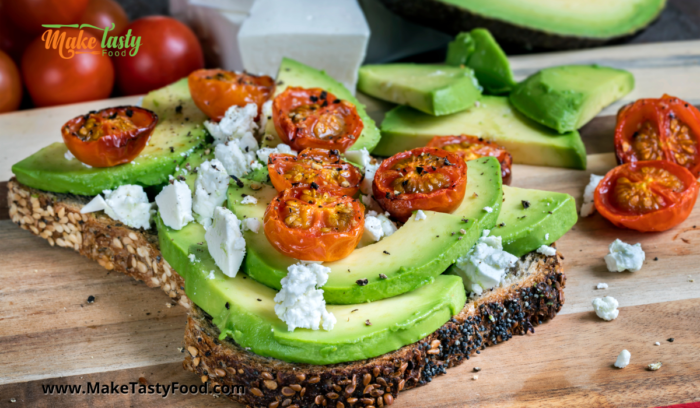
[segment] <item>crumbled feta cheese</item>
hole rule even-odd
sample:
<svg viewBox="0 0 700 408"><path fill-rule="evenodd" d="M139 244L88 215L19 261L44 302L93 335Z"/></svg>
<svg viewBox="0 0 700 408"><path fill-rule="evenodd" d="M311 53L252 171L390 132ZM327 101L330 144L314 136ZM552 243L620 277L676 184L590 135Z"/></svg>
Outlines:
<svg viewBox="0 0 700 408"><path fill-rule="evenodd" d="M487 206L483 208L484 211L488 213L492 213L493 212L493 208L492 208L488 206Z"/></svg>
<svg viewBox="0 0 700 408"><path fill-rule="evenodd" d="M75 157L70 150L67 150L64 155L64 158L69 161L70 161L76 158Z"/></svg>
<svg viewBox="0 0 700 408"><path fill-rule="evenodd" d="M213 270L211 270L206 278L211 280L215 279L215 271Z"/></svg>
<svg viewBox="0 0 700 408"><path fill-rule="evenodd" d="M376 217L380 220L384 236L385 237L390 236L398 230L398 229L395 223L388 218L388 212L384 214L380 214Z"/></svg>
<svg viewBox="0 0 700 408"><path fill-rule="evenodd" d="M647 366L648 370L652 371L656 371L660 369L662 367L662 363L660 362L655 362L657 363L652 363Z"/></svg>
<svg viewBox="0 0 700 408"><path fill-rule="evenodd" d="M618 356L615 363L614 364L615 367L620 368L624 368L629 364L631 356L631 353L627 350L622 350L620 354Z"/></svg>
<svg viewBox="0 0 700 408"><path fill-rule="evenodd" d="M262 105L260 121L260 129L262 134L264 132L268 121L272 119L273 112L272 111L272 105L273 101L271 98Z"/></svg>
<svg viewBox="0 0 700 408"><path fill-rule="evenodd" d="M655 342L654 344L655 346L659 346L662 344L659 342Z"/></svg>
<svg viewBox="0 0 700 408"><path fill-rule="evenodd" d="M206 161L200 165L195 183L195 192L193 202L193 211L198 222L207 228L211 225L211 221L216 207L222 205L226 198L226 194L229 183L229 177L222 163L217 158L210 161Z"/></svg>
<svg viewBox="0 0 700 408"><path fill-rule="evenodd" d="M278 317L286 323L290 332L298 328L317 330L321 327L325 330L332 330L336 321L335 316L327 311L321 287L326 283L331 269L318 263L300 262L288 267L288 275L281 280L282 288L275 297L275 311Z"/></svg>
<svg viewBox="0 0 700 408"><path fill-rule="evenodd" d="M420 221L426 219L427 217L427 216L422 210L418 210L415 214L415 219L416 221Z"/></svg>
<svg viewBox="0 0 700 408"><path fill-rule="evenodd" d="M370 211L380 212L383 211L383 210L380 205L375 201L371 195L369 195L361 194L361 200L367 210Z"/></svg>
<svg viewBox="0 0 700 408"><path fill-rule="evenodd" d="M166 226L176 230L180 230L190 222L194 220L192 213L192 194L188 185L182 181L176 181L168 185L156 196L155 201L158 206L161 218Z"/></svg>
<svg viewBox="0 0 700 408"><path fill-rule="evenodd" d="M546 256L555 256L557 252L556 249L550 246L546 245L543 245L539 248L538 248L536 252L542 254Z"/></svg>
<svg viewBox="0 0 700 408"><path fill-rule="evenodd" d="M591 174L589 184L585 187L583 197L583 202L580 211L580 217L587 217L595 212L594 198L594 194L597 187L600 182L604 177L593 174Z"/></svg>
<svg viewBox="0 0 700 408"><path fill-rule="evenodd" d="M104 198L98 195L80 210L82 214L98 211L104 211L106 215L115 220L119 221L132 228L137 228L150 229L150 220L153 213L153 204L148 202L148 198L142 187L137 185L125 185L113 190L103 190Z"/></svg>
<svg viewBox="0 0 700 408"><path fill-rule="evenodd" d="M384 233L382 228L381 221L376 216L367 214L365 217L364 227L363 238L368 238L367 240L371 242L377 242L383 237Z"/></svg>
<svg viewBox="0 0 700 408"><path fill-rule="evenodd" d="M258 200L254 197L250 195L246 195L241 201L241 204L245 205L252 204L257 204Z"/></svg>
<svg viewBox="0 0 700 408"><path fill-rule="evenodd" d="M548 233L546 233L545 236L545 240L548 241L549 239L550 234Z"/></svg>
<svg viewBox="0 0 700 408"><path fill-rule="evenodd" d="M593 307L598 317L607 321L611 321L618 317L619 312L618 308L619 304L615 298L608 296L601 298L595 298L592 302Z"/></svg>
<svg viewBox="0 0 700 408"><path fill-rule="evenodd" d="M345 152L345 157L352 162L360 165L365 170L371 163L371 157L369 151L365 148L363 148L359 150L351 150Z"/></svg>
<svg viewBox="0 0 700 408"><path fill-rule="evenodd" d="M645 254L640 243L633 245L626 244L617 238L609 247L609 254L604 257L607 267L610 272L622 272L626 270L633 272L639 271L642 267L645 259Z"/></svg>
<svg viewBox="0 0 700 408"><path fill-rule="evenodd" d="M189 253L188 258L190 261L190 262L194 263L199 261L194 254L190 254Z"/></svg>
<svg viewBox="0 0 700 408"><path fill-rule="evenodd" d="M215 207L213 221L211 227L205 232L205 239L208 245L208 249L216 264L226 276L235 277L242 263L246 250L245 240L242 235L240 228L240 222L234 213L223 207Z"/></svg>
<svg viewBox="0 0 700 408"><path fill-rule="evenodd" d="M281 154L286 154L297 155L297 152L291 149L291 147L285 144L281 143L274 148L265 147L258 150L256 154L258 158L263 164L267 165L269 161L269 156L276 153Z"/></svg>
<svg viewBox="0 0 700 408"><path fill-rule="evenodd" d="M596 289L608 289L608 284L606 283L598 283L596 287Z"/></svg>
<svg viewBox="0 0 700 408"><path fill-rule="evenodd" d="M252 232L257 234L259 231L261 226L261 222L256 218L245 218L242 223L243 231L252 231Z"/></svg>
<svg viewBox="0 0 700 408"><path fill-rule="evenodd" d="M257 105L254 103L248 103L245 107L241 107L234 105L228 108L224 116L219 123L208 121L204 123L205 126L214 139L215 144L223 143L234 140L243 138L245 136L249 135L253 138L253 132L257 129L257 125L254 120L258 113Z"/></svg>
<svg viewBox="0 0 700 408"><path fill-rule="evenodd" d="M515 256L503 250L502 242L502 238L497 236L489 236L490 230L484 230L482 235L477 242L475 246L471 248L467 254L460 257L455 264L453 269L463 280L466 289L479 295L485 290L495 287L503 282L507 270L515 265L518 260Z"/></svg>
<svg viewBox="0 0 700 408"><path fill-rule="evenodd" d="M251 164L256 161L254 152L245 152L243 148L242 150L237 140L219 144L215 148L215 156L223 165L229 176L242 177L251 171Z"/></svg>
<svg viewBox="0 0 700 408"><path fill-rule="evenodd" d="M256 160L256 161L251 164L251 170L256 171L261 169L264 167L262 163Z"/></svg>

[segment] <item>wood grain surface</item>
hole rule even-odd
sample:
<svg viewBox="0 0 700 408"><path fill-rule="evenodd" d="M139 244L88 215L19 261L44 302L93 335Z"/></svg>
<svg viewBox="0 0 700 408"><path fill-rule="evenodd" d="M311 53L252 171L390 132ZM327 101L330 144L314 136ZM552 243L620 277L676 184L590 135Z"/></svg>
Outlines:
<svg viewBox="0 0 700 408"><path fill-rule="evenodd" d="M700 212L698 203L691 217L679 227L664 233L643 234L616 229L597 214L582 220L556 244L564 255L567 279L566 304L559 317L536 329L536 333L518 337L483 352L427 386L401 394L394 407L445 407L462 406L499 407L649 407L700 400ZM131 394L99 395L44 395L42 385L84 385L89 381L103 383L198 384L200 379L183 371L181 350L185 316L183 308L171 305L166 295L117 273L110 273L72 251L50 247L47 242L16 227L8 220L5 207L0 218L0 318L0 406L94 407L99 406L236 406L227 400L209 395L145 395ZM582 131L590 154L588 170L582 171L515 165L513 186L545 189L570 193L579 200L590 173L603 174L615 164L609 145L614 117L598 117ZM82 106L69 106L48 110L0 116L2 135L7 138L7 128L23 130L29 145L13 142L11 154L5 138L0 156L0 179L7 178L10 163L49 141L52 123L37 124L37 115L48 116L57 123L86 109ZM647 255L643 269L635 273L608 273L603 258L615 237L630 243L641 242ZM597 318L591 308L592 298L612 295L620 301L620 316L610 323ZM663 93L664 81L638 82L639 94ZM622 348L632 352L631 365L621 371L611 366ZM646 365L660 360L664 365L658 372L646 371ZM678 96L700 99L700 90ZM595 290L596 283L608 282L609 290ZM381 104L369 106L381 115ZM87 304L88 296L95 296L95 303ZM631 52L624 49L609 55ZM688 67L690 73L699 68Z"/></svg>

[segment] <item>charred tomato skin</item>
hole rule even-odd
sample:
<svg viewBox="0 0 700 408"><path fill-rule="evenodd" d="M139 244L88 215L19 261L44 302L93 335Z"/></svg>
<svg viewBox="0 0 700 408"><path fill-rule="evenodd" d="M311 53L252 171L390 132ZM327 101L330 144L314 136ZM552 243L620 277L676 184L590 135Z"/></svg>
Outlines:
<svg viewBox="0 0 700 408"><path fill-rule="evenodd" d="M383 161L377 171L372 185L374 198L384 210L388 211L392 217L403 222L407 221L413 212L419 210L426 210L449 213L455 210L461 203L465 195L467 180L467 166L464 160L457 155L444 150L430 147L423 147L399 153ZM407 191L399 191L403 187L407 187Z"/></svg>
<svg viewBox="0 0 700 408"><path fill-rule="evenodd" d="M298 151L308 148L319 148L338 151L344 153L360 136L364 126L355 106L350 102L338 99L335 95L319 88L312 88L290 87L274 98L273 104L273 122L276 130L282 141Z"/></svg>
<svg viewBox="0 0 700 408"><path fill-rule="evenodd" d="M449 151L461 157L466 161L488 156L495 157L499 162L501 167L502 183L506 185L510 185L512 178L512 156L505 148L495 143L476 136L462 135L458 136L435 136L427 145L427 147L433 147Z"/></svg>
<svg viewBox="0 0 700 408"><path fill-rule="evenodd" d="M242 107L254 102L258 108L258 115L261 115L262 105L274 94L275 84L274 79L266 75L257 76L246 73L239 73L218 69L201 69L191 73L188 77L188 84L192 98L198 108L213 120L220 121L224 116L227 109L233 105Z"/></svg>
<svg viewBox="0 0 700 408"><path fill-rule="evenodd" d="M93 167L110 167L131 162L145 147L158 121L158 116L152 111L137 106L121 106L103 109L99 111L92 111L87 114L73 118L64 124L62 128L62 137L69 151L80 161Z"/></svg>
<svg viewBox="0 0 700 408"><path fill-rule="evenodd" d="M364 207L359 201L348 196L338 196L324 191L311 188L290 188L279 193L268 206L264 215L263 228L268 241L280 252L290 257L306 261L330 262L347 257L357 246L364 232Z"/></svg>
<svg viewBox="0 0 700 408"><path fill-rule="evenodd" d="M689 216L698 197L698 183L693 174L683 166L665 160L655 160L626 163L616 167L608 172L595 190L594 199L596 210L617 227L631 229L643 232L664 231L674 227L683 222Z"/></svg>
<svg viewBox="0 0 700 408"><path fill-rule="evenodd" d="M340 153L336 150L330 150L313 148L301 151L298 155L280 154L271 154L268 163L268 170L271 182L278 192L294 187L305 187L310 188L312 184L336 195L354 197L357 193L364 176L356 167L340 158Z"/></svg>
<svg viewBox="0 0 700 408"><path fill-rule="evenodd" d="M680 165L689 169L696 178L700 177L700 111L692 105L678 98L664 94L661 98L640 99L621 108L617 116L617 123L615 133L615 146L616 156L619 164L651 160L666 160Z"/></svg>

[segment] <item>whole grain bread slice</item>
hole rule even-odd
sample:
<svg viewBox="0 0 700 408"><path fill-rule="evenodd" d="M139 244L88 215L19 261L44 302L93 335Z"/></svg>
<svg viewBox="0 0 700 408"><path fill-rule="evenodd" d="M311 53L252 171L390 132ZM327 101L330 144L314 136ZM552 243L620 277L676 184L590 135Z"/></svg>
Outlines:
<svg viewBox="0 0 700 408"><path fill-rule="evenodd" d="M445 374L447 369L460 364L485 348L509 340L515 335L524 335L538 325L553 318L563 305L565 280L560 253L549 257L531 252L522 258L507 279L509 283L469 299L461 312L428 337L390 353L366 360L325 366L287 363L277 359L260 356L239 346L229 338L219 340L219 331L207 314L195 306L190 310L185 336L187 354L183 366L201 377L202 382L210 382L212 388L218 385L232 400L254 407L309 407L313 406L344 407L379 407L392 404L400 391L428 384L436 376Z"/></svg>

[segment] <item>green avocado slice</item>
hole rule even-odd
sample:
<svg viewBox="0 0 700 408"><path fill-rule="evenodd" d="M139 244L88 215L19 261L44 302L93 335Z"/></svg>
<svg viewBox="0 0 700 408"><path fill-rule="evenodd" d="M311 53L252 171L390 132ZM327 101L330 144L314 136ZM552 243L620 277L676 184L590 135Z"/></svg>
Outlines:
<svg viewBox="0 0 700 408"><path fill-rule="evenodd" d="M275 291L249 278L241 272L234 278L224 277L209 254L202 226L193 222L178 232L169 228L158 218L157 226L161 250L166 260L185 279L185 292L190 299L211 316L221 331L221 339L230 336L240 347L246 347L258 355L276 358L289 362L323 365L360 360L375 357L420 340L436 330L462 309L467 299L460 277L443 275L435 277L433 283L396 297L366 304L337 306L329 305L326 309L335 315L337 322L332 331L300 329L289 332L285 323L277 317L274 311ZM189 254L195 255L195 262L188 260ZM208 279L212 270L215 279Z"/></svg>
<svg viewBox="0 0 700 408"><path fill-rule="evenodd" d="M67 160L64 155L68 151L64 143L53 143L14 165L12 170L19 182L33 188L52 192L94 196L106 189L113 189L125 184L136 184L144 186L153 186L167 182L168 177L187 156L204 141L206 132L202 125L206 117L195 105L190 96L186 78L150 93L143 99L143 107L154 111L159 117L159 121L146 148L130 163L107 168L88 168L76 159ZM55 132L60 135L58 128Z"/></svg>
<svg viewBox="0 0 700 408"><path fill-rule="evenodd" d="M542 245L549 245L561 237L574 226L578 218L574 198L568 194L503 186L503 201L502 208L495 227L491 230L491 234L502 237L503 246L505 251L519 257L537 249Z"/></svg>
<svg viewBox="0 0 700 408"><path fill-rule="evenodd" d="M431 282L461 255L467 252L480 236L482 230L493 227L500 211L502 198L500 167L496 159L489 157L468 162L467 187L465 197L460 207L450 214L426 211L427 219L416 221L413 217L394 234L374 244L357 249L344 259L324 264L333 270L324 289L324 298L328 304L352 304L378 300L408 292ZM250 231L243 232L247 245L247 253L242 270L252 278L274 289L281 289L281 280L287 273L287 268L298 261L279 253L270 243L261 228L257 234ZM228 194L228 206L240 219L252 217L257 218L262 222L267 206L277 194L273 187L256 185L254 190L248 182L241 187L231 184ZM246 194L255 197L258 201L256 205L239 203ZM367 278L368 284L361 286L356 283ZM379 274L384 274L386 279L379 278ZM492 212L484 211L487 206ZM416 251L409 248L421 248Z"/></svg>
<svg viewBox="0 0 700 408"><path fill-rule="evenodd" d="M346 100L354 104L364 126L362 133L357 140L348 150L360 150L364 148L371 152L380 140L380 133L375 123L368 115L363 104L359 102L347 88L324 72L313 68L288 58L283 58L277 76L277 86L275 90L275 96L279 95L288 87L321 88L341 99ZM262 143L262 147L274 147L283 142L277 134L273 121L269 118L265 130L266 135Z"/></svg>
<svg viewBox="0 0 700 408"><path fill-rule="evenodd" d="M403 105L407 105L431 115L440 116L457 112L464 110L471 106L481 96L481 87L475 78L474 73L470 68L456 66L404 63L394 63L396 64L366 65L360 68L357 88L362 92L380 99Z"/></svg>
<svg viewBox="0 0 700 408"><path fill-rule="evenodd" d="M573 131L562 135L529 119L511 106L507 97L491 96L482 96L478 105L466 111L446 116L435 117L405 106L399 106L387 113L381 127L382 139L372 154L380 156L390 156L399 152L425 146L434 136L471 135L494 141L504 146L511 154L515 163L581 169L586 169L586 151L578 131Z"/></svg>

